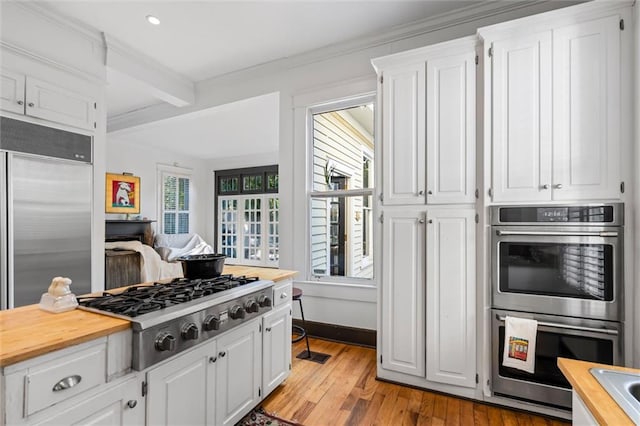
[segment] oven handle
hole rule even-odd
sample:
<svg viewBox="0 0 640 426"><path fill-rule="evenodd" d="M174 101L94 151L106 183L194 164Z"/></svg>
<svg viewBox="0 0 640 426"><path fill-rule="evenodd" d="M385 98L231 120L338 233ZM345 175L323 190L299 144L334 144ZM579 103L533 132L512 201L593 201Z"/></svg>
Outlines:
<svg viewBox="0 0 640 426"><path fill-rule="evenodd" d="M497 230L495 235L502 236L506 236L510 235L519 236L584 236L607 237L616 237L619 235L617 231L604 231L600 232L576 231L577 232L567 231L563 232L557 231L519 231Z"/></svg>
<svg viewBox="0 0 640 426"><path fill-rule="evenodd" d="M578 326L553 323L538 321L538 325L543 326L566 329L584 331L597 333L601 333L613 335L618 335L618 331L610 329L603 329L587 327ZM499 321L504 322L506 318L500 316L496 313L496 319Z"/></svg>

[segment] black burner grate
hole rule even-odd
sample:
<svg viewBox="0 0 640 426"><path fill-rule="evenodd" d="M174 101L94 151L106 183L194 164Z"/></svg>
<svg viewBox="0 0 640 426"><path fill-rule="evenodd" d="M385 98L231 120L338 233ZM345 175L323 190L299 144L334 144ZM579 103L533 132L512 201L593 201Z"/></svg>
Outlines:
<svg viewBox="0 0 640 426"><path fill-rule="evenodd" d="M183 303L260 280L256 277L224 275L218 277L207 279L197 279L177 278L168 283L156 283L146 286L131 287L120 293L103 292L101 296L94 296L78 297L78 303L83 306L130 317L134 317Z"/></svg>

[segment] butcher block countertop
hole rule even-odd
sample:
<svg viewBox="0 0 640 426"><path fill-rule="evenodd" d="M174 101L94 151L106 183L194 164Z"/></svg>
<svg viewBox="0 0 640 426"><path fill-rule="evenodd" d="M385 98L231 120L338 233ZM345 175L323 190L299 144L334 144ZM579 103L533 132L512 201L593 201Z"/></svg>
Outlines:
<svg viewBox="0 0 640 426"><path fill-rule="evenodd" d="M35 304L8 310L0 311L0 368L57 350L88 341L130 328L129 321L76 309L71 311L55 314L42 310ZM298 272L280 269L237 266L228 265L224 268L223 273L236 275L257 276L262 279L278 281L293 277Z"/></svg>
<svg viewBox="0 0 640 426"><path fill-rule="evenodd" d="M35 304L8 310L0 311L0 367L6 366L73 345L82 343L120 331L128 329L130 325L129 321L106 316L76 309L71 311L55 314L42 310Z"/></svg>
<svg viewBox="0 0 640 426"><path fill-rule="evenodd" d="M634 425L632 421L608 393L592 375L589 370L592 368L604 368L612 370L625 371L639 373L637 369L607 365L564 358L558 358L557 364L559 368L583 401L595 419L602 425Z"/></svg>

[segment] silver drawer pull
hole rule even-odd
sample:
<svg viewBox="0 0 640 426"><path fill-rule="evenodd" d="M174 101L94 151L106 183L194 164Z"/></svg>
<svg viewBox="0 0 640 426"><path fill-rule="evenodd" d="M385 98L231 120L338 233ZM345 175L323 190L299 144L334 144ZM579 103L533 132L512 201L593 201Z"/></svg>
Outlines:
<svg viewBox="0 0 640 426"><path fill-rule="evenodd" d="M81 382L81 376L77 375L72 375L74 376L69 376L62 379L57 383L54 386L52 390L55 392L60 391L71 388L75 386Z"/></svg>
<svg viewBox="0 0 640 426"><path fill-rule="evenodd" d="M280 297L282 299L286 299L288 297L287 293L282 293Z"/></svg>

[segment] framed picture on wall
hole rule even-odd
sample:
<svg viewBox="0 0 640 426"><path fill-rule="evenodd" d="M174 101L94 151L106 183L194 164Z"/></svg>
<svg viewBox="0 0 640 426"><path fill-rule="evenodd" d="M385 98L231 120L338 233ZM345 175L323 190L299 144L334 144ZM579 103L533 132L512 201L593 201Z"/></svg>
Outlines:
<svg viewBox="0 0 640 426"><path fill-rule="evenodd" d="M118 174L106 173L106 180L105 213L117 213L136 214L140 213L140 177L123 174Z"/></svg>

